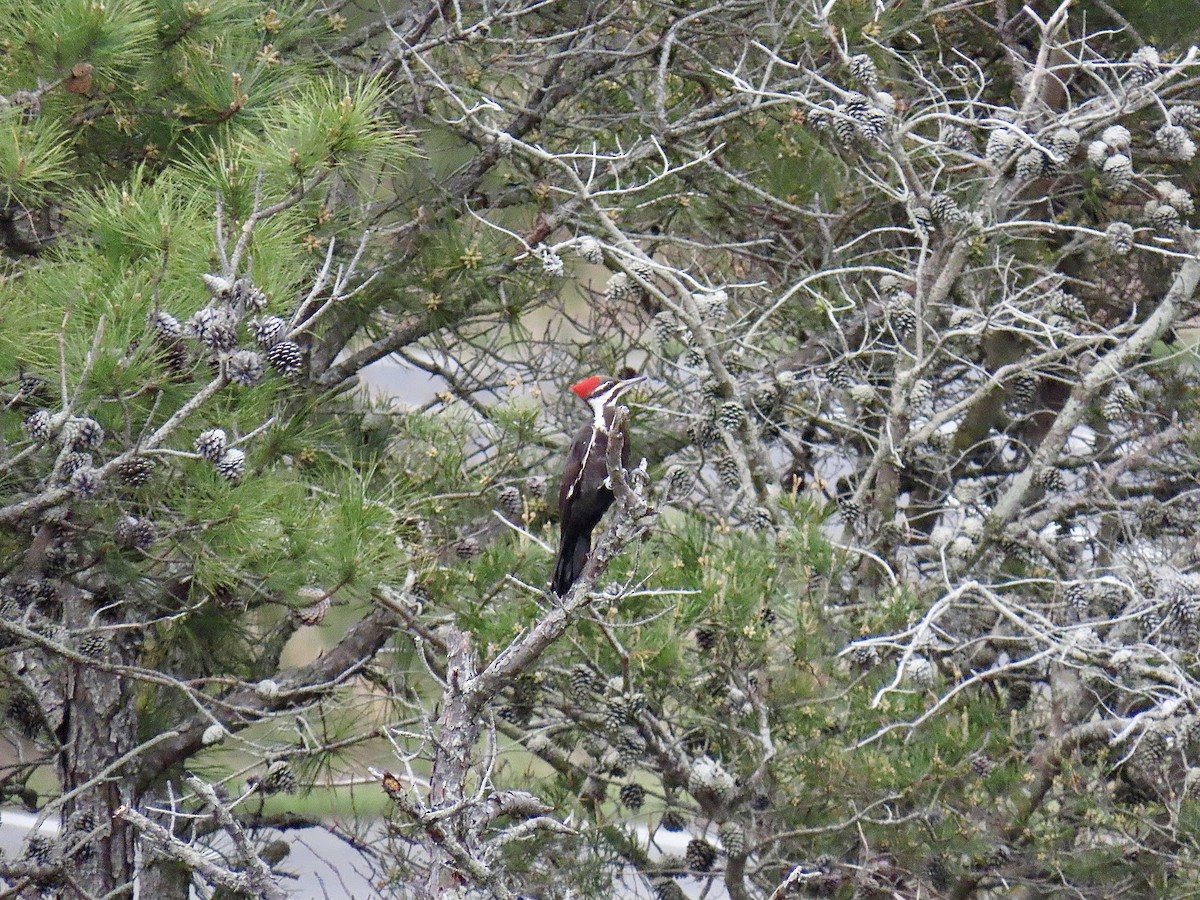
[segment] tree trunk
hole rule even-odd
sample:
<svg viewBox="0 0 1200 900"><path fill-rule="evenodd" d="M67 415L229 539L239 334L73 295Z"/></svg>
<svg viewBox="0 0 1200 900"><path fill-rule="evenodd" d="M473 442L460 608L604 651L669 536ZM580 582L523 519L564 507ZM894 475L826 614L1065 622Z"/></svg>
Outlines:
<svg viewBox="0 0 1200 900"><path fill-rule="evenodd" d="M136 747L138 739L136 697L129 681L100 670L68 663L64 678L65 714L59 732L63 745L60 761L60 775L64 794L90 784L64 808L65 844L76 834L75 840L96 826L107 824L109 828L75 856L71 874L80 886L94 896L109 895L116 890L132 897L135 854L135 834L130 827L112 814L123 805L138 806L133 779L122 777L122 770L106 772L116 761ZM124 638L111 642L105 660L112 663L135 664L139 639L127 631ZM90 599L81 592L76 592L64 602L64 618L71 626L80 626L92 613ZM71 830L74 823L78 823L79 832Z"/></svg>
<svg viewBox="0 0 1200 900"><path fill-rule="evenodd" d="M471 695L462 689L476 674L476 664L468 635L455 628L448 637L447 682L443 697L443 709L435 732L438 737L430 781L428 807L436 811L454 807L464 799L467 781L471 768L471 755L480 733L478 709ZM457 874L453 861L438 847L438 842L435 838L426 844L430 854L430 865L426 885L428 896L435 897L444 891L467 883ZM460 811L440 824L458 841L470 850L472 844L466 812Z"/></svg>
<svg viewBox="0 0 1200 900"><path fill-rule="evenodd" d="M165 858L157 858L143 868L138 875L137 896L149 900L188 900L193 879L191 871L177 861Z"/></svg>

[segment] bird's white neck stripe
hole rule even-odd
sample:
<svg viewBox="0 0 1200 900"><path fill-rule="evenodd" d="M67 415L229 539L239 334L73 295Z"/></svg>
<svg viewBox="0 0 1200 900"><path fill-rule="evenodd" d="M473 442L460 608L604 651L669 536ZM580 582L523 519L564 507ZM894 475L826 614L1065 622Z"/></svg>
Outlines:
<svg viewBox="0 0 1200 900"><path fill-rule="evenodd" d="M606 405L601 399L590 404L594 415L593 425L593 429L598 432L607 432L607 424L605 415Z"/></svg>

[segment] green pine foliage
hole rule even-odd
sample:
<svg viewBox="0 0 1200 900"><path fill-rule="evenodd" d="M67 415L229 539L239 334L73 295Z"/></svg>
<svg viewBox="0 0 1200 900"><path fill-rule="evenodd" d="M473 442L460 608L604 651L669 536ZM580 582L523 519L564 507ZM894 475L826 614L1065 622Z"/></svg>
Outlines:
<svg viewBox="0 0 1200 900"><path fill-rule="evenodd" d="M6 77L28 74L49 80L60 76L83 61L93 67L93 77L105 85L120 82L126 87L140 67L148 63L154 54L157 23L151 4L136 2L104 4L83 0L66 0L29 9L10 7L0 21L0 32L13 49L7 57Z"/></svg>
<svg viewBox="0 0 1200 900"><path fill-rule="evenodd" d="M27 124L25 112L17 107L0 112L0 182L3 186L3 203L36 208L72 178L69 166L70 147L65 132L52 121L39 119Z"/></svg>
<svg viewBox="0 0 1200 900"><path fill-rule="evenodd" d="M68 673L56 648L99 633L107 662L161 675L147 679L115 673L71 676L72 703L112 704L94 722L102 738L73 742L60 768L81 779L111 763L102 752L165 734L213 703L199 729L225 715L229 735L254 724L254 715L230 715L217 696L276 674L297 624L290 615L301 589L318 584L331 595L341 629L370 613L370 589L396 572L400 524L417 511L411 486L382 467L388 445L358 441L366 409L351 397L327 398L268 367L244 386L225 382L229 347L216 354L188 326L196 312L238 303L235 338L244 355L259 352L244 320L258 314L291 318L319 275L332 239L355 246L364 230L362 203L412 155L408 140L388 115L381 85L327 74L312 49L330 21L305 4L56 1L0 13L0 212L13 225L0 291L0 530L0 594L46 638L30 648L19 670L0 664L30 709L48 708ZM198 746L144 774L138 792L177 779ZM229 449L219 465L193 452L198 434L223 429ZM114 812L93 785L75 799L107 822ZM116 539L130 516L152 530L140 546ZM23 767L0 774L0 791L16 792L33 770ZM120 477L134 457L145 465L133 481ZM446 480L443 472L425 472L422 487Z"/></svg>

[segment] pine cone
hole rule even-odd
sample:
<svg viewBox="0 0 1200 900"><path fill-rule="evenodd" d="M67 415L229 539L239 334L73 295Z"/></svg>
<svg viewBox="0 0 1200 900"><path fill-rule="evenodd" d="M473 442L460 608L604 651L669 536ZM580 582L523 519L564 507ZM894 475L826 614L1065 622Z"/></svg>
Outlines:
<svg viewBox="0 0 1200 900"><path fill-rule="evenodd" d="M218 463L224 455L227 447L227 437L223 429L218 428L204 431L195 439L194 448L201 457L213 463Z"/></svg>
<svg viewBox="0 0 1200 900"><path fill-rule="evenodd" d="M34 833L28 839L25 847L24 858L40 866L56 865L60 860L61 853L56 839L49 835Z"/></svg>
<svg viewBox="0 0 1200 900"><path fill-rule="evenodd" d="M745 420L745 411L741 404L736 401L726 401L720 408L717 421L720 428L727 431L735 431L741 427Z"/></svg>
<svg viewBox="0 0 1200 900"><path fill-rule="evenodd" d="M642 808L645 798L645 791L643 787L636 783L629 783L622 786L619 793L619 797L622 804L633 812L637 812Z"/></svg>
<svg viewBox="0 0 1200 900"><path fill-rule="evenodd" d="M303 364L303 355L298 345L291 340L280 340L267 349L267 359L273 369L285 378L291 378L300 372Z"/></svg>
<svg viewBox="0 0 1200 900"><path fill-rule="evenodd" d="M719 762L707 756L702 756L693 761L689 775L688 790L698 799L708 799L718 804L726 803L734 792L735 786L733 779Z"/></svg>
<svg viewBox="0 0 1200 900"><path fill-rule="evenodd" d="M43 718L40 707L34 697L22 688L14 685L10 690L7 709L7 717L17 725L22 734L31 739L35 737L43 727Z"/></svg>
<svg viewBox="0 0 1200 900"><path fill-rule="evenodd" d="M5 579L1 586L4 596L13 600L22 607L30 606L36 603L54 600L55 593L52 585L49 581L41 579ZM17 613L19 618L20 611L18 608Z"/></svg>
<svg viewBox="0 0 1200 900"><path fill-rule="evenodd" d="M85 637L79 644L78 651L81 655L96 659L102 657L107 649L107 641L101 634L92 634Z"/></svg>
<svg viewBox="0 0 1200 900"><path fill-rule="evenodd" d="M617 739L615 748L617 752L618 764L628 770L632 770L645 761L646 747L644 742L636 732L626 728Z"/></svg>
<svg viewBox="0 0 1200 900"><path fill-rule="evenodd" d="M563 262L563 258L546 246L540 244L533 249L533 256L541 261L541 270L554 278L563 278L566 274L566 266Z"/></svg>
<svg viewBox="0 0 1200 900"><path fill-rule="evenodd" d="M1040 486L1049 491L1058 492L1063 491L1066 486L1064 477L1062 471L1056 468L1047 467L1036 473L1035 480Z"/></svg>
<svg viewBox="0 0 1200 900"><path fill-rule="evenodd" d="M592 698L603 687L602 680L587 666L581 663L572 667L569 677L571 693L578 701L586 701Z"/></svg>
<svg viewBox="0 0 1200 900"><path fill-rule="evenodd" d="M245 469L245 454L241 450L234 448L227 448L216 465L217 470L221 477L229 481L238 481L243 477Z"/></svg>
<svg viewBox="0 0 1200 900"><path fill-rule="evenodd" d="M1181 217L1191 216L1195 211L1195 203L1190 193L1185 188L1174 185L1168 182L1162 182L1157 187L1163 199L1180 213Z"/></svg>
<svg viewBox="0 0 1200 900"><path fill-rule="evenodd" d="M814 107L806 111L804 119L805 124L817 132L826 132L832 128L832 110L829 105L829 101L825 101L823 105Z"/></svg>
<svg viewBox="0 0 1200 900"><path fill-rule="evenodd" d="M1101 414L1107 421L1117 421L1122 419L1137 406L1137 396L1125 383L1119 383L1110 390L1101 407Z"/></svg>
<svg viewBox="0 0 1200 900"><path fill-rule="evenodd" d="M1047 143L1049 148L1057 155L1061 157L1065 164L1080 145L1080 136L1077 130L1070 127L1064 126L1056 129L1051 135Z"/></svg>
<svg viewBox="0 0 1200 900"><path fill-rule="evenodd" d="M674 318L671 313L665 311L655 314L653 321L653 327L656 339L660 346L665 345L674 339L678 330L678 326Z"/></svg>
<svg viewBox="0 0 1200 900"><path fill-rule="evenodd" d="M854 645L849 653L849 657L852 663L856 666L863 669L868 669L874 667L879 661L879 654L877 650L873 645L866 644Z"/></svg>
<svg viewBox="0 0 1200 900"><path fill-rule="evenodd" d="M515 485L504 485L497 494L497 501L500 511L510 519L519 521L523 512L523 506L520 491Z"/></svg>
<svg viewBox="0 0 1200 900"><path fill-rule="evenodd" d="M703 449L712 446L719 438L719 431L714 423L705 420L691 423L688 427L688 436L696 446Z"/></svg>
<svg viewBox="0 0 1200 900"><path fill-rule="evenodd" d="M853 117L860 134L871 143L882 143L889 128L889 121L886 113L876 105L872 105L854 112ZM890 95L879 93L876 98L890 98ZM894 111L894 99L890 108Z"/></svg>
<svg viewBox="0 0 1200 900"><path fill-rule="evenodd" d="M584 235L575 239L574 250L583 259L591 264L598 265L603 262L603 248L601 242L595 237L588 235Z"/></svg>
<svg viewBox="0 0 1200 900"><path fill-rule="evenodd" d="M741 483L740 473L736 463L731 457L723 456L716 459L716 467L718 475L722 483L727 487L731 489L735 489L739 487Z"/></svg>
<svg viewBox="0 0 1200 900"><path fill-rule="evenodd" d="M1100 140L1110 148L1116 151L1123 151L1128 150L1131 145L1132 137L1128 129L1120 125L1113 125L1105 128L1101 135Z"/></svg>
<svg viewBox="0 0 1200 900"><path fill-rule="evenodd" d="M89 465L84 465L76 469L71 475L69 485L71 491L81 498L87 499L96 496L104 485L99 469Z"/></svg>
<svg viewBox="0 0 1200 900"><path fill-rule="evenodd" d="M679 465L673 465L667 471L664 479L667 487L667 494L672 497L682 497L690 491L694 477L692 472L686 467Z"/></svg>
<svg viewBox="0 0 1200 900"><path fill-rule="evenodd" d="M693 838L688 844L685 853L685 858L690 869L697 872L705 873L711 870L717 858L717 852L715 848L702 838Z"/></svg>
<svg viewBox="0 0 1200 900"><path fill-rule="evenodd" d="M909 404L913 410L922 410L932 397L932 385L926 379L919 379L914 382L909 394Z"/></svg>
<svg viewBox="0 0 1200 900"><path fill-rule="evenodd" d="M121 481L132 486L141 486L149 481L154 469L154 464L152 460L143 456L134 456L126 459L119 464L116 469L117 478Z"/></svg>
<svg viewBox="0 0 1200 900"><path fill-rule="evenodd" d="M955 200L948 195L940 194L931 198L929 205L929 210L935 222L944 226L953 226L961 223L964 218L963 214Z"/></svg>
<svg viewBox="0 0 1200 900"><path fill-rule="evenodd" d="M189 321L187 331L198 341L213 352L227 352L236 348L238 341L238 321L233 312L224 306L207 306L197 311Z"/></svg>
<svg viewBox="0 0 1200 900"><path fill-rule="evenodd" d="M18 378L18 389L17 394L22 400L30 401L38 397L44 393L48 387L48 383L45 379L30 373L21 373Z"/></svg>
<svg viewBox="0 0 1200 900"><path fill-rule="evenodd" d="M1181 104L1168 109L1168 120L1172 124L1191 129L1200 128L1200 108L1193 104Z"/></svg>
<svg viewBox="0 0 1200 900"><path fill-rule="evenodd" d="M268 350L281 340L286 330L286 322L281 318L274 315L251 321L250 327L256 342L261 349Z"/></svg>
<svg viewBox="0 0 1200 900"><path fill-rule="evenodd" d="M764 507L754 507L746 514L745 521L748 526L753 529L758 531L762 531L773 528L775 524L772 518L770 511Z"/></svg>
<svg viewBox="0 0 1200 900"><path fill-rule="evenodd" d="M45 410L38 410L30 415L24 422L24 427L34 441L44 443L51 437L53 428L53 417L51 413Z"/></svg>
<svg viewBox="0 0 1200 900"><path fill-rule="evenodd" d="M1145 46L1137 49L1131 56L1128 62L1130 78L1134 84L1141 85L1146 84L1157 78L1160 72L1161 58L1156 48L1152 46Z"/></svg>
<svg viewBox="0 0 1200 900"><path fill-rule="evenodd" d="M1178 210L1169 204L1162 203L1155 199L1151 199L1145 202L1144 211L1146 219L1155 230L1165 234L1174 234L1180 229L1180 216Z"/></svg>
<svg viewBox="0 0 1200 900"><path fill-rule="evenodd" d="M1088 612L1092 599L1093 591L1091 585L1086 583L1073 583L1066 587L1064 593L1065 600L1070 607L1084 613Z"/></svg>
<svg viewBox="0 0 1200 900"><path fill-rule="evenodd" d="M985 149L985 156L993 163L999 165L1003 163L1020 144L1020 140L1018 136L1013 130L1006 127L1001 126L991 129Z"/></svg>
<svg viewBox="0 0 1200 900"><path fill-rule="evenodd" d="M102 444L105 433L103 427L96 421L89 417L69 417L62 428L62 437L63 443L75 451L81 452L98 448Z"/></svg>
<svg viewBox="0 0 1200 900"><path fill-rule="evenodd" d="M1047 168L1047 161L1045 155L1038 149L1032 148L1023 152L1018 158L1015 172L1018 178L1026 180L1038 177L1045 173Z"/></svg>
<svg viewBox="0 0 1200 900"><path fill-rule="evenodd" d="M183 328L179 321L171 314L162 310L155 310L150 313L148 320L154 339L161 344L171 344L183 334Z"/></svg>
<svg viewBox="0 0 1200 900"><path fill-rule="evenodd" d="M846 523L852 526L858 523L863 518L863 510L861 505L851 497L839 497L837 500L837 506L842 516Z"/></svg>
<svg viewBox="0 0 1200 900"><path fill-rule="evenodd" d="M974 152L975 146L971 133L967 129L955 124L943 122L940 126L939 139L950 149L961 152Z"/></svg>
<svg viewBox="0 0 1200 900"><path fill-rule="evenodd" d="M724 290L718 290L712 292L696 295L695 300L702 319L706 322L713 323L718 323L724 320L729 313L728 296Z"/></svg>
<svg viewBox="0 0 1200 900"><path fill-rule="evenodd" d="M298 590L297 596L304 605L293 608L292 613L300 624L311 627L319 626L324 620L331 605L331 599L325 590L319 587L307 586Z"/></svg>
<svg viewBox="0 0 1200 900"><path fill-rule="evenodd" d="M1196 152L1196 147L1185 129L1176 125L1167 124L1159 128L1155 133L1155 141L1166 155L1172 159L1180 161L1188 161L1194 157Z"/></svg>
<svg viewBox="0 0 1200 900"><path fill-rule="evenodd" d="M732 857L741 856L745 851L745 834L740 825L734 822L725 822L718 828L718 835L727 855Z"/></svg>
<svg viewBox="0 0 1200 900"><path fill-rule="evenodd" d="M839 105L835 110L832 119L832 128L840 143L844 146L850 146L855 140L858 134L858 129L855 122L846 111L844 106Z"/></svg>
<svg viewBox="0 0 1200 900"><path fill-rule="evenodd" d="M610 276L606 284L604 293L607 300L613 302L622 300L633 294L634 288L628 275L624 272L616 272Z"/></svg>
<svg viewBox="0 0 1200 900"><path fill-rule="evenodd" d="M295 774L289 762L285 760L277 760L270 764L261 780L248 780L252 783L257 785L258 790L267 795L279 793L295 794L298 786Z"/></svg>
<svg viewBox="0 0 1200 900"><path fill-rule="evenodd" d="M239 278L233 283L227 299L235 311L241 314L252 311L263 311L269 303L267 296L250 281L245 278Z"/></svg>
<svg viewBox="0 0 1200 900"><path fill-rule="evenodd" d="M890 303L885 310L889 324L898 340L902 340L915 330L917 323L917 317L914 311L907 306L895 303Z"/></svg>
<svg viewBox="0 0 1200 900"><path fill-rule="evenodd" d="M932 214L926 206L918 205L910 208L909 213L917 238L926 239L935 226Z"/></svg>
<svg viewBox="0 0 1200 900"><path fill-rule="evenodd" d="M1067 318L1078 319L1085 319L1087 314L1086 308L1081 300L1073 294L1058 288L1048 295L1052 311Z"/></svg>
<svg viewBox="0 0 1200 900"><path fill-rule="evenodd" d="M148 550L157 541L158 535L157 528L151 520L126 515L117 522L114 531L115 544L124 549Z"/></svg>
<svg viewBox="0 0 1200 900"><path fill-rule="evenodd" d="M836 362L829 366L825 373L826 380L836 388L845 390L850 388L856 383L850 374L848 367L843 362Z"/></svg>
<svg viewBox="0 0 1200 900"><path fill-rule="evenodd" d="M723 402L723 398L721 386L718 382L712 379L707 379L700 383L699 393L706 406L714 407Z"/></svg>
<svg viewBox="0 0 1200 900"><path fill-rule="evenodd" d="M904 676L914 686L920 689L927 690L933 686L935 673L933 665L926 657L919 655L913 655L904 663Z"/></svg>
<svg viewBox="0 0 1200 900"><path fill-rule="evenodd" d="M1132 162L1129 157L1121 153L1117 153L1107 158L1103 163L1101 169L1101 178L1112 191L1119 194L1124 192L1132 185L1133 177Z"/></svg>
<svg viewBox="0 0 1200 900"><path fill-rule="evenodd" d="M248 350L238 350L231 354L227 360L226 369L229 379L234 383L244 387L250 387L262 380L264 376L264 367L262 359L258 353Z"/></svg>
<svg viewBox="0 0 1200 900"><path fill-rule="evenodd" d="M864 87L871 91L875 90L878 84L878 72L874 62L868 54L859 54L849 58L849 70L852 77Z"/></svg>
<svg viewBox="0 0 1200 900"><path fill-rule="evenodd" d="M96 819L89 810L77 810L66 821L62 841L64 849L69 850L94 831L96 827ZM72 853L71 858L78 863L89 860L95 854L95 847L90 843L85 843Z"/></svg>
<svg viewBox="0 0 1200 900"><path fill-rule="evenodd" d="M471 560L479 557L482 553L482 547L476 539L468 536L461 538L454 543L453 548L456 554L460 559L467 560Z"/></svg>
<svg viewBox="0 0 1200 900"><path fill-rule="evenodd" d="M987 777L991 774L995 767L995 763L988 757L984 755L979 755L971 760L970 767L973 774L982 779Z"/></svg>
<svg viewBox="0 0 1200 900"><path fill-rule="evenodd" d="M1089 163L1098 169L1102 168L1109 155L1114 152L1112 147L1102 140L1094 140L1088 144L1087 151L1087 158Z"/></svg>
<svg viewBox="0 0 1200 900"><path fill-rule="evenodd" d="M1021 408L1028 408L1033 404L1037 397L1040 380L1035 374L1026 372L1020 374L1014 379L1012 387L1012 396L1015 403Z"/></svg>

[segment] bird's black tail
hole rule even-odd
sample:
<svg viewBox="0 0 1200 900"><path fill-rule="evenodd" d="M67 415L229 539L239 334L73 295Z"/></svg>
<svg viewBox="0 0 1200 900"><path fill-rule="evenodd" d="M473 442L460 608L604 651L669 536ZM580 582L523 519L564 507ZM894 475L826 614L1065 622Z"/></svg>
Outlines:
<svg viewBox="0 0 1200 900"><path fill-rule="evenodd" d="M590 550L590 534L572 535L564 533L561 540L550 589L557 596L564 597L583 572Z"/></svg>

